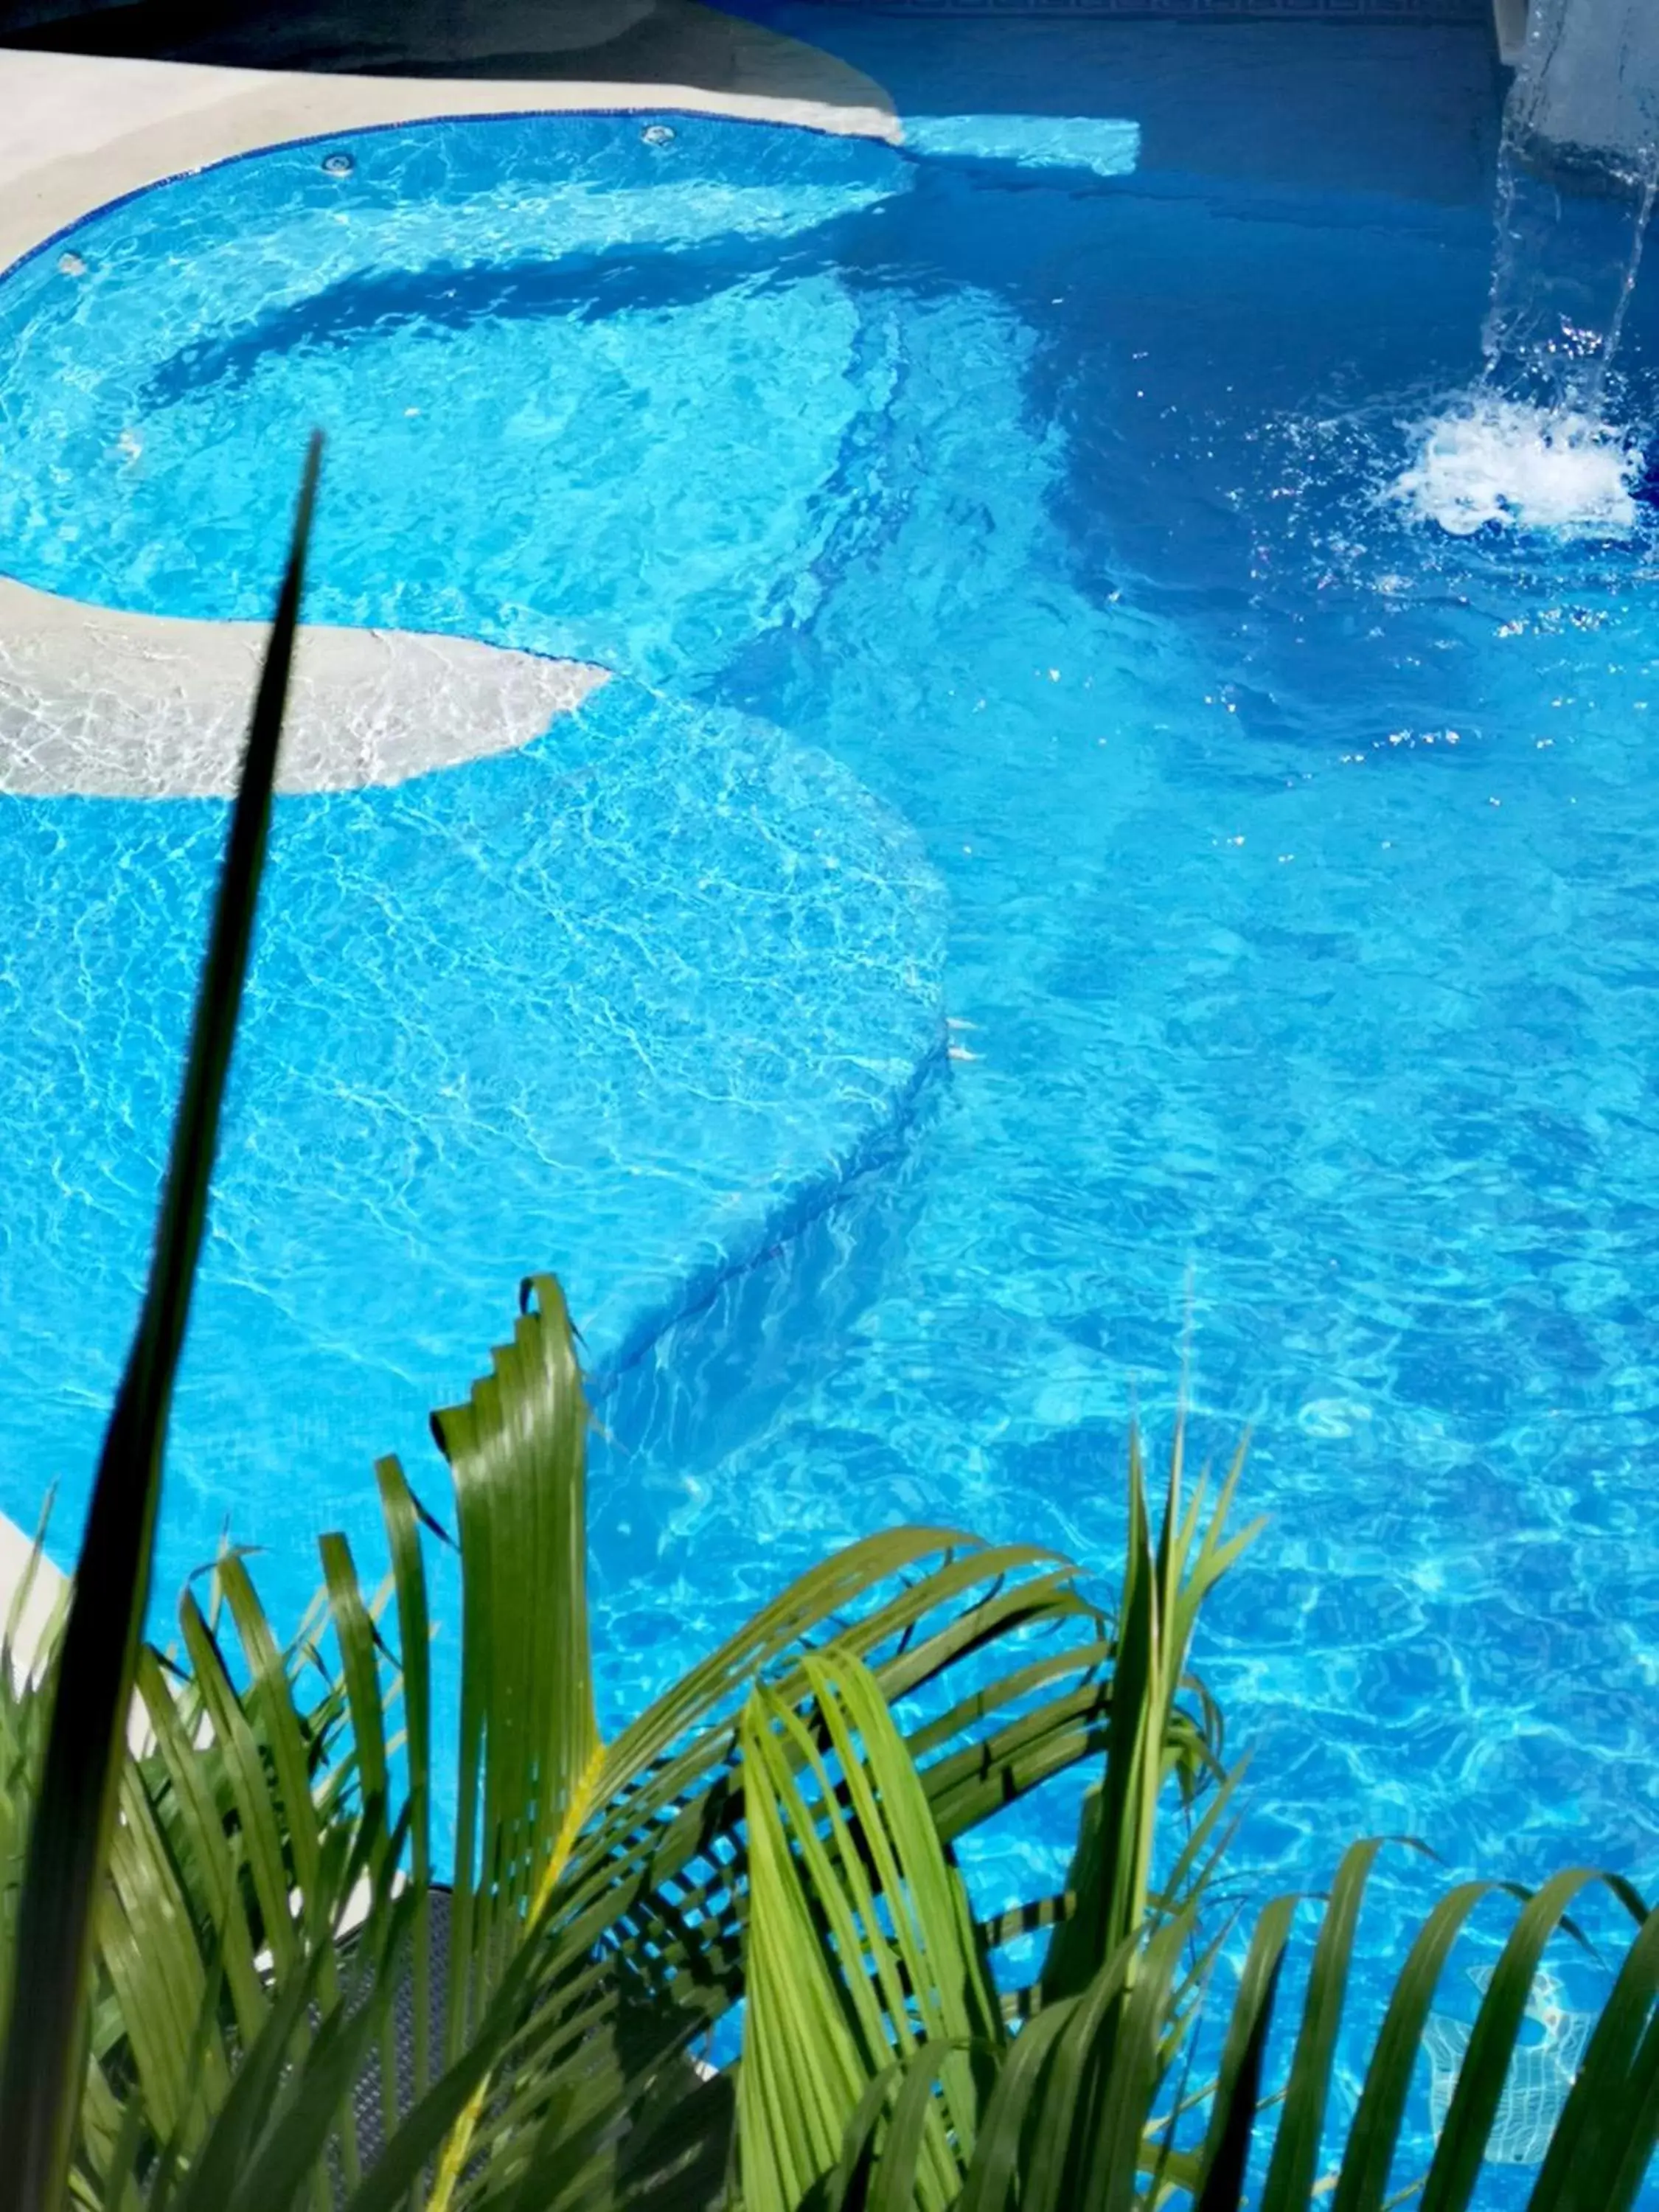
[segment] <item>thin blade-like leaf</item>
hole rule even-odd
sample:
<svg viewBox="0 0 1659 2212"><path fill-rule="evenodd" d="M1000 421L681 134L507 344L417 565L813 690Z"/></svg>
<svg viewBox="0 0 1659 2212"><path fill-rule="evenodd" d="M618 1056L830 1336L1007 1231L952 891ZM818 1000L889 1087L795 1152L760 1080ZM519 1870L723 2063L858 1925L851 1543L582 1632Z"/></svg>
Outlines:
<svg viewBox="0 0 1659 2212"><path fill-rule="evenodd" d="M29 2033L8 2034L0 2075L0 2204L9 2212L59 2212L69 2157L73 2090L90 1958L94 1899L106 1855L149 1578L167 1427L205 1222L224 1091L240 1008L267 841L282 720L299 611L320 447L313 437L305 469L291 552L264 662L226 850L145 1301L100 1460L59 1659L53 1719L25 1865L12 1992L27 1991Z"/></svg>
<svg viewBox="0 0 1659 2212"><path fill-rule="evenodd" d="M1339 1866L1318 1936L1280 2120L1262 2198L1263 2212L1305 2212L1314 2185L1325 2120L1338 2032L1346 1996L1356 1927L1364 1891L1383 1839L1371 1838L1350 1846Z"/></svg>

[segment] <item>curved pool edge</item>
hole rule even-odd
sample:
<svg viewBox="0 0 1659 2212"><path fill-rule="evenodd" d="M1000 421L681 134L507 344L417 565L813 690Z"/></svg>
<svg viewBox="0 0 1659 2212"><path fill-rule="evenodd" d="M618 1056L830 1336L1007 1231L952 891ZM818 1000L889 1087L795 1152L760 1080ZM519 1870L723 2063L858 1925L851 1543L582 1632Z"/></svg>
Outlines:
<svg viewBox="0 0 1659 2212"><path fill-rule="evenodd" d="M805 957L823 1013L802 1027L761 1030L722 997L708 1012L734 1040L731 1063L708 1060L696 1012L653 1060L655 1083L622 1130L621 1184L605 1166L617 1084L637 1024L665 994L678 1006L680 963L648 960L638 1000L624 987L593 1034L617 1039L575 1088L576 1120L538 1112L537 1138L501 1232L485 1241L438 1334L419 1295L420 1253L394 1306L372 1315L321 1294L270 1307L285 1239L320 1249L304 1171L258 1134L270 1103L338 1112L356 1089L331 1017L329 1049L302 1068L282 1052L283 1011L307 979L307 902L288 903L263 933L267 969L244 1057L263 1091L216 1179L214 1231L180 1399L179 1451L169 1468L173 1553L157 1565L161 1594L210 1553L200 1510L206 1468L212 1517L255 1528L270 1554L275 1611L295 1620L313 1593L295 1571L318 1524L374 1535L365 1472L377 1450L414 1449L430 1411L463 1391L509 1328L514 1287L526 1272L557 1271L581 1327L590 1389L607 1426L642 1431L645 1402L701 1403L711 1364L726 1376L745 1362L720 1316L759 1300L805 1318L815 1309L819 1244L847 1235L911 1155L910 1137L945 1071L945 891L912 825L829 756L752 717L685 706L626 678L611 677L521 750L424 777L416 799L351 791L289 799L277 866L299 883L305 857L350 845L366 801L404 806L397 878L409 890L410 847L452 828L476 839L514 823L542 857L527 892L535 930L544 888L559 890L560 931L580 940L605 914L621 868L659 869L665 851L689 908L725 915L708 949L764 994L769 959L781 991ZM331 1413L307 1413L298 1444L317 1455L303 1536L242 1487L218 1431L227 1348L254 1334L279 1368L301 1340ZM615 820L571 809L566 844L547 848L526 791L568 786L577 773L625 813L630 775L660 801L637 865L615 843ZM682 1177L671 1126L683 1061L695 1097L728 1101ZM56 1449L91 1468L101 1419L90 1404L75 1432L20 1437L15 1463L22 1474ZM330 876L326 921L341 960L381 913L375 885L341 908ZM769 922L769 885L793 880L792 850L808 865L800 923ZM178 801L90 801L100 819L167 823ZM0 1594L15 1588L29 1547L0 1528ZM137 1301L143 1266L137 1229L127 1238L133 1274L110 1285L115 1303ZM536 947L511 928L497 951L504 983ZM70 1563L82 1500L71 1498L52 1550ZM565 1067L574 1063L555 1024L532 1057ZM681 945L680 922L646 901L659 942ZM42 808L54 867L53 800L10 798L9 807ZM173 943L177 900L167 897L149 920ZM275 1435L281 1422L242 1406L237 1424ZM5 1500L28 1521L34 1493L15 1485ZM591 848L600 871L587 882L572 863ZM122 1355L113 1336L100 1354L112 1378ZM693 1203L677 1223L674 1188L682 1179ZM376 1263L373 1278L385 1292L398 1270ZM167 988L188 998L191 977L182 968Z"/></svg>
<svg viewBox="0 0 1659 2212"><path fill-rule="evenodd" d="M8 92L30 125L0 150L0 278L93 216L180 176L317 137L448 120L510 116L674 112L899 143L903 131L883 88L821 50L781 38L793 68L822 74L824 99L667 84L325 76L0 49ZM132 616L75 600L0 574L0 684L12 642L50 662L49 684L69 705L96 691L106 706L112 696L102 654L109 647L135 671L148 659L177 653L186 697L200 696L216 720L228 671L240 675L258 665L246 643L258 626ZM314 631L309 655L319 686L373 684L388 639L413 633ZM472 756L465 748L397 769L391 781ZM70 151L41 156L40 148L59 129L70 137ZM464 659L489 647L445 640ZM155 796L182 795L183 786L158 787ZM375 638L376 646L321 641ZM535 729L504 743L527 743ZM228 789L221 781L195 789Z"/></svg>
<svg viewBox="0 0 1659 2212"><path fill-rule="evenodd" d="M827 97L653 83L321 76L14 51L3 53L10 104L31 117L31 130L0 162L0 272L100 209L174 177L288 143L327 135L462 118L580 112L681 112L898 143L902 132L890 100L880 86L822 51L794 41ZM71 150L43 153L58 132Z"/></svg>
<svg viewBox="0 0 1659 2212"><path fill-rule="evenodd" d="M891 1165L902 1155L935 1090L949 1078L948 1029L941 1004L936 1039L917 1059L908 1079L889 1096L887 1114L860 1133L844 1157L790 1188L759 1221L738 1249L687 1272L674 1294L640 1317L585 1374L590 1396L597 1404L611 1396L664 1340L708 1309L848 1200L855 1188Z"/></svg>
<svg viewBox="0 0 1659 2212"><path fill-rule="evenodd" d="M832 58L803 47L825 69L838 100L674 85L319 76L12 51L3 54L9 87L39 131L70 117L68 149L39 159L27 140L0 154L0 271L8 270L101 209L179 176L297 141L445 119L530 114L683 112L900 143L903 131L884 89ZM262 624L130 614L0 577L0 788L24 796L184 797L228 791L265 630ZM611 671L453 636L309 626L301 634L301 738L283 787L293 793L398 781L486 754L524 748L609 680ZM902 1155L928 1099L949 1077L941 971L938 974L938 1019L902 1084L846 1153L778 1194L730 1250L696 1266L635 1314L593 1362L589 1385L597 1401L607 1398L687 1321L708 1310ZM185 781L123 781L88 747L64 781L59 767L39 782L7 782L3 747L8 684L36 715L49 696L66 720L118 699L123 667L139 679L128 711L162 696L213 726ZM499 723L488 743L410 750L363 775L361 726L349 759L306 761L307 688L316 719L339 696L372 696L392 708L416 680L428 689L435 658L446 672L483 683ZM26 1664L66 1578L47 1556L42 1559L15 1656ZM33 1539L0 1512L0 1605L9 1605L27 1571ZM20 664L36 660L20 685Z"/></svg>
<svg viewBox="0 0 1659 2212"><path fill-rule="evenodd" d="M848 1158L785 1195L735 1255L693 1272L658 1310L641 1316L622 1342L584 1370L584 1383L604 1440L614 1447L621 1435L629 1453L640 1450L648 1437L664 1436L701 1396L702 1381L681 1356L665 1364L660 1357L692 1325L720 1310L727 1326L716 1330L722 1342L737 1334L722 1309L760 1280L768 1265L808 1238L902 1158L932 1098L950 1077L946 1030L942 1012L937 1045L919 1061L884 1123L866 1132ZM17 1612L11 1647L13 1668L19 1680L33 1667L70 1583L70 1573L46 1551L35 1559L33 1537L0 1509L0 1614L10 1616L27 1585L27 1597ZM817 1278L793 1292L798 1304L807 1307L823 1291ZM504 1298L499 1336L503 1341L510 1332L511 1310ZM619 1421L617 1405L631 1390L639 1402ZM476 1363L479 1375L487 1370L490 1346L479 1345ZM652 1372L653 1353L664 1372Z"/></svg>

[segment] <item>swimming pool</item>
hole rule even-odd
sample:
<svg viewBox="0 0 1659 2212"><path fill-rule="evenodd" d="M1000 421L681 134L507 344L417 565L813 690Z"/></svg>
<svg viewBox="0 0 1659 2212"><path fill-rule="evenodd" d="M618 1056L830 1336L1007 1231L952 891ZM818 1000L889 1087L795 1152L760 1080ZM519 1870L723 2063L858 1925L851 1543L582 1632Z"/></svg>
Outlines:
<svg viewBox="0 0 1659 2212"><path fill-rule="evenodd" d="M728 1127L723 1188L762 1140L792 1191L851 1176L857 1199L792 1239L760 1205L720 1297L655 1339L595 1479L595 1583L606 1697L623 1707L714 1635L719 1622L841 1538L899 1517L1045 1539L1109 1569L1121 1528L1122 1432L1168 1416L1189 1330L1194 1400L1217 1449L1255 1430L1248 1499L1273 1517L1255 1560L1218 1601L1203 1659L1237 1741L1258 1746L1243 1860L1264 1882L1310 1878L1363 1827L1426 1836L1455 1865L1652 1869L1656 1785L1642 1760L1659 1650L1644 1473L1659 1443L1654 541L1495 530L1457 539L1415 517L1393 493L1423 424L1474 376L1492 263L1490 116L1468 76L1462 167L1425 149L1422 178L1341 184L1340 149L1240 121L1225 72L1176 68L1174 33L1125 27L1114 50L1120 120L1139 127L1121 174L989 137L947 153L673 115L437 124L276 151L165 186L82 225L0 284L0 538L22 580L125 608L204 617L264 611L302 424L331 432L310 612L313 620L453 631L621 672L596 698L607 744L642 770L618 807L618 834L676 774L686 726L714 790L734 719L861 842L867 891L837 909L836 995L802 982L787 943L744 1019L781 1074L754 1119ZM236 1132L289 1126L257 1110L261 1067L304 1069L311 1024L361 1021L350 1074L316 1085L274 1219L259 1148L232 1158L173 1459L169 1564L210 1549L221 1516L273 1548L267 1583L295 1601L310 1586L295 1541L470 1374L524 1264L570 1273L579 1316L611 1227L598 1198L576 1235L562 1219L557 1148L526 1147L534 1103L480 1118L494 1065L532 1015L493 995L496 904L546 865L563 742L378 794L286 804ZM11 801L0 824L13 912L9 1024L105 1096L91 1040L142 1031L146 1088L59 1144L62 1073L31 1073L9 1107L2 1506L27 1517L40 1468L82 1497L152 1182L213 817ZM88 1272L107 1301L104 1366L41 1400L39 1345L61 1340ZM294 1347L249 1425L238 1399L254 1323L239 1300L283 1297ZM702 1051L732 1046L719 995L670 977L628 1032L648 1047L690 994ZM1649 411L1653 338L1638 297L1619 396L1626 420ZM890 74L902 27L848 16L849 58ZM538 1023L539 908L524 908L509 965ZM1379 1945L1401 1926L1421 1881L1385 1878ZM827 1109L820 1060L878 1070ZM1232 156L1188 167L1204 100ZM352 1367L368 1334L397 1343L380 1383ZM649 1256L706 1218L653 1212ZM320 1344L340 1377L289 1395ZM291 1420L307 1480L262 1439ZM569 1095L562 1068L533 1060L548 1109ZM135 985L174 946L158 1012ZM361 1073L386 1078L363 1126L351 1119ZM424 1304L464 1255L465 1300ZM78 1175L74 1241L51 1210Z"/></svg>

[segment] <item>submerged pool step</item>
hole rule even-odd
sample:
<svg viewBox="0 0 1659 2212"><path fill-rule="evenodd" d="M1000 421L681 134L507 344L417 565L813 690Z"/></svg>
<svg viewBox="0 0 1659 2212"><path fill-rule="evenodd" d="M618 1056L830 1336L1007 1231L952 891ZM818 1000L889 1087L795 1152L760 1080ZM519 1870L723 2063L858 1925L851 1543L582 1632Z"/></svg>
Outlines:
<svg viewBox="0 0 1659 2212"><path fill-rule="evenodd" d="M280 802L210 1224L173 1421L156 1583L162 1603L229 1529L265 1550L261 1581L276 1619L296 1620L315 1583L314 1533L337 1524L375 1549L372 1458L396 1449L432 1484L426 1414L463 1392L509 1323L519 1278L550 1269L564 1279L591 1369L609 1374L720 1295L892 1146L942 1042L943 890L913 834L837 764L737 714L678 705L613 678L518 749L380 787L295 793ZM58 1531L76 1528L136 1307L225 810L216 800L0 795L0 902L33 918L0 979L0 1119L10 1132L8 1262L0 1273L0 1505L27 1522L50 1479L63 1476ZM41 1346L77 1344L75 1391L40 1392Z"/></svg>
<svg viewBox="0 0 1659 2212"><path fill-rule="evenodd" d="M1086 169L1105 178L1132 174L1139 159L1140 128L1135 120L1097 117L1017 113L965 113L909 116L905 120L905 143L910 150L924 155L1044 168Z"/></svg>
<svg viewBox="0 0 1659 2212"><path fill-rule="evenodd" d="M0 793L25 797L79 796L144 799L223 796L234 792L266 634L264 624L148 616L100 608L0 578ZM291 794L382 787L529 744L606 679L604 669L451 637L398 631L307 627L299 634L277 788Z"/></svg>

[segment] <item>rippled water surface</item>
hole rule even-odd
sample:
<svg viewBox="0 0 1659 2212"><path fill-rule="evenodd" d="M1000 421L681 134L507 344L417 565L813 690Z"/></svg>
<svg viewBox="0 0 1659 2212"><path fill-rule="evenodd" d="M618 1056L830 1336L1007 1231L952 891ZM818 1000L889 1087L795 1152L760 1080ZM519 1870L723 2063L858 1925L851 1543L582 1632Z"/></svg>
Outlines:
<svg viewBox="0 0 1659 2212"><path fill-rule="evenodd" d="M1120 1539L1125 1418L1168 1415L1186 1341L1206 1443L1254 1431L1246 1498L1270 1527L1214 1607L1202 1658L1256 1760L1243 1860L1267 1879L1317 1876L1341 1833L1379 1826L1527 1879L1576 1857L1653 1871L1659 1559L1651 1536L1659 1435L1659 569L1645 509L1599 535L1494 522L1456 536L1398 486L1477 370L1492 235L1480 192L1362 190L1161 161L1155 133L1125 176L957 153L921 156L673 116L672 140L643 143L639 118L452 125L356 141L346 179L304 147L175 185L82 227L79 278L44 257L0 287L0 532L15 574L113 605L220 616L263 609L302 422L332 435L312 612L319 619L443 629L601 660L704 707L745 709L830 754L915 827L947 888L952 1060L908 1146L821 1244L781 1345L759 1299L720 1358L692 1325L664 1353L711 1377L702 1421L605 1462L595 1531L609 1698L625 1705L829 1543L902 1516L1048 1540L1109 1571ZM1651 347L1638 295L1613 401L1637 430L1650 406ZM988 1885L1044 1843L1030 1826L986 1856ZM240 1534L258 1534L261 1475L236 1500ZM1384 1900L1402 1914L1424 1885L1402 1870ZM349 1272L349 1219L318 1266ZM33 1490L12 1462L4 1504L27 1511Z"/></svg>

